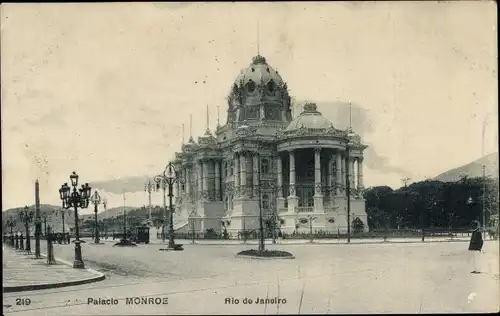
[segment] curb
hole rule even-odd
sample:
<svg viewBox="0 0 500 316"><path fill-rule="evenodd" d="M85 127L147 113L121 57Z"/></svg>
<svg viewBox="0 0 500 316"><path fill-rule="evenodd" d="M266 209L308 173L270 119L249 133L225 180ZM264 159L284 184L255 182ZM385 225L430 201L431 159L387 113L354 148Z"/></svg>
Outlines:
<svg viewBox="0 0 500 316"><path fill-rule="evenodd" d="M358 245L365 245L369 244L373 245L382 244L413 244L417 243L426 244L436 243L451 242L469 242L469 240L458 240L427 240L423 242L419 240L413 241L382 241L368 242L355 242L347 243L346 241L340 242L317 242L313 241L312 243L308 241L299 243L291 243L283 242L285 243L267 244L266 245L294 246L303 245ZM251 246L259 244L257 243L210 243L196 242L195 244L189 243L188 245L227 246Z"/></svg>
<svg viewBox="0 0 500 316"><path fill-rule="evenodd" d="M263 257L244 255L235 255L236 258L250 259L263 260L275 260L292 259L296 259L295 256L279 257Z"/></svg>
<svg viewBox="0 0 500 316"><path fill-rule="evenodd" d="M102 273L95 270L88 268L83 269L96 275L95 277L91 278L82 279L73 281L60 282L56 283L49 283L29 285L11 286L3 286L3 292L6 293L28 291L48 289L58 288L71 286L80 285L101 281L105 279L105 275ZM61 259L56 258L56 262L59 262L65 265L72 267L72 263ZM41 254L42 257L46 258L46 254Z"/></svg>

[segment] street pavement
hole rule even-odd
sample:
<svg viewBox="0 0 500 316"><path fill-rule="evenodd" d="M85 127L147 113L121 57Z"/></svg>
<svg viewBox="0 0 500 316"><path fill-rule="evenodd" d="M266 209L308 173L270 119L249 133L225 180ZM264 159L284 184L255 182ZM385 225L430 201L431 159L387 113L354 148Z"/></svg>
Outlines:
<svg viewBox="0 0 500 316"><path fill-rule="evenodd" d="M472 266L466 242L346 244L289 244L267 245L268 249L282 249L294 253L296 260L260 260L236 258L235 254L241 250L255 248L255 245L206 245L185 243L183 251L158 251L163 245L156 243L130 248L113 247L111 241L96 246L89 241L82 246L85 265L106 274L106 281L76 287L5 294L4 299L4 315L123 315L146 314L244 314L353 313L437 313L494 312L499 310L499 241L486 241L481 259L481 274L470 274ZM70 261L74 255L73 245L55 245L55 256ZM137 296L148 297L164 303L163 299L168 298L168 304L128 304L126 299ZM255 304L256 297L286 299L279 304ZM116 299L116 305L89 305L89 299ZM30 306L17 306L15 300L23 297L32 299ZM253 300L253 304L244 304L244 298Z"/></svg>
<svg viewBox="0 0 500 316"><path fill-rule="evenodd" d="M28 254L24 251L20 251L3 245L2 259L3 263L3 290L6 291L18 292L27 289L47 288L67 286L74 284L79 284L93 281L97 281L103 277L102 273L95 272L84 269L73 269L68 262L62 262L60 261L53 265L47 265L46 258L40 259L36 259L33 253Z"/></svg>

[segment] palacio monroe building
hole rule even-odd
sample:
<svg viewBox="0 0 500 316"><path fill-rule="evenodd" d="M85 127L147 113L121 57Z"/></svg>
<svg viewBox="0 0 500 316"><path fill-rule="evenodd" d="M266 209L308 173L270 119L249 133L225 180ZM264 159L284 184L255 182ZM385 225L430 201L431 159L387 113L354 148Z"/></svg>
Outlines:
<svg viewBox="0 0 500 316"><path fill-rule="evenodd" d="M226 124L217 126L215 133L208 130L196 141L191 137L182 147L182 152L176 152L173 162L180 178L174 189L175 201L174 230L179 231L190 231L203 232L210 228L220 233L223 224L233 237L240 231L258 229L260 204L264 219L275 218L282 232L309 232L312 224L312 231L345 232L347 228L346 170L349 170L351 200L351 222L356 218L361 219L368 230L365 202L361 195L363 188L363 150L368 147L363 145L359 136L350 131L336 129L329 120L322 115L315 103L306 103L299 116L292 118L291 101L287 85L278 72L269 65L264 57L257 55L246 69L241 71L231 88L228 98Z"/></svg>

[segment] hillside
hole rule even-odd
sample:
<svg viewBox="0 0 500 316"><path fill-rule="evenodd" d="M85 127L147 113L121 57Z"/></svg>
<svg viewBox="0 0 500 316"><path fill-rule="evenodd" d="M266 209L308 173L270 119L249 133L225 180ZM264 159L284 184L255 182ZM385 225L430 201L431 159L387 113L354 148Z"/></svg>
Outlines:
<svg viewBox="0 0 500 316"><path fill-rule="evenodd" d="M442 173L433 179L438 181L447 182L454 182L460 180L461 176L476 177L482 177L483 173L482 169L484 164L486 176L490 176L494 178L499 178L499 172L498 153L492 153L481 158L477 160L467 164L447 171Z"/></svg>
<svg viewBox="0 0 500 316"><path fill-rule="evenodd" d="M102 212L104 211L98 213L98 218L100 219L107 218L111 218L123 215L124 208L122 205L121 207L117 207L108 209L107 210L106 212ZM137 209L137 207L126 206L125 209L127 213L127 214L131 211Z"/></svg>
<svg viewBox="0 0 500 316"><path fill-rule="evenodd" d="M40 204L40 212L42 219L42 230L44 226L44 217L46 217L47 224L53 227L57 230L62 230L62 216L60 212L61 208L60 206L49 205L45 204ZM23 222L21 221L20 212L24 211L24 207L15 208L9 209L2 213L2 226L5 231L11 231L6 225L7 219L12 219L16 221L16 226L13 230L18 230L24 232L25 230ZM65 225L68 227L72 227L74 224L74 216L72 210L65 210ZM30 204L29 210L35 212L35 206ZM34 218L33 221L30 225L30 227L34 227Z"/></svg>

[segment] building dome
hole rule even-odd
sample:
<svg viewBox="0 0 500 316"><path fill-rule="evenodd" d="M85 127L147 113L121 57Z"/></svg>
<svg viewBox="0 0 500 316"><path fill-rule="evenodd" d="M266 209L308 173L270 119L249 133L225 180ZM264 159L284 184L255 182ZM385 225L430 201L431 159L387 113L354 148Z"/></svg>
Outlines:
<svg viewBox="0 0 500 316"><path fill-rule="evenodd" d="M290 122L292 120L291 113L291 99L288 92L288 87L276 70L271 67L263 56L258 55L252 58L251 64L238 75L230 90L228 97L228 114L227 123L237 123L245 120L254 122L258 121L262 122L267 120L272 121Z"/></svg>
<svg viewBox="0 0 500 316"><path fill-rule="evenodd" d="M267 85L271 80L278 86L284 84L283 80L279 74L272 67L268 65L266 59L262 56L258 55L252 58L252 62L249 67L241 71L236 80L235 83L238 86L242 85L245 86L250 82L257 84L262 84Z"/></svg>
<svg viewBox="0 0 500 316"><path fill-rule="evenodd" d="M300 115L291 122L286 129L286 131L290 131L302 128L323 129L333 128L333 124L317 110L317 105L314 103L306 103L304 106L303 111Z"/></svg>

